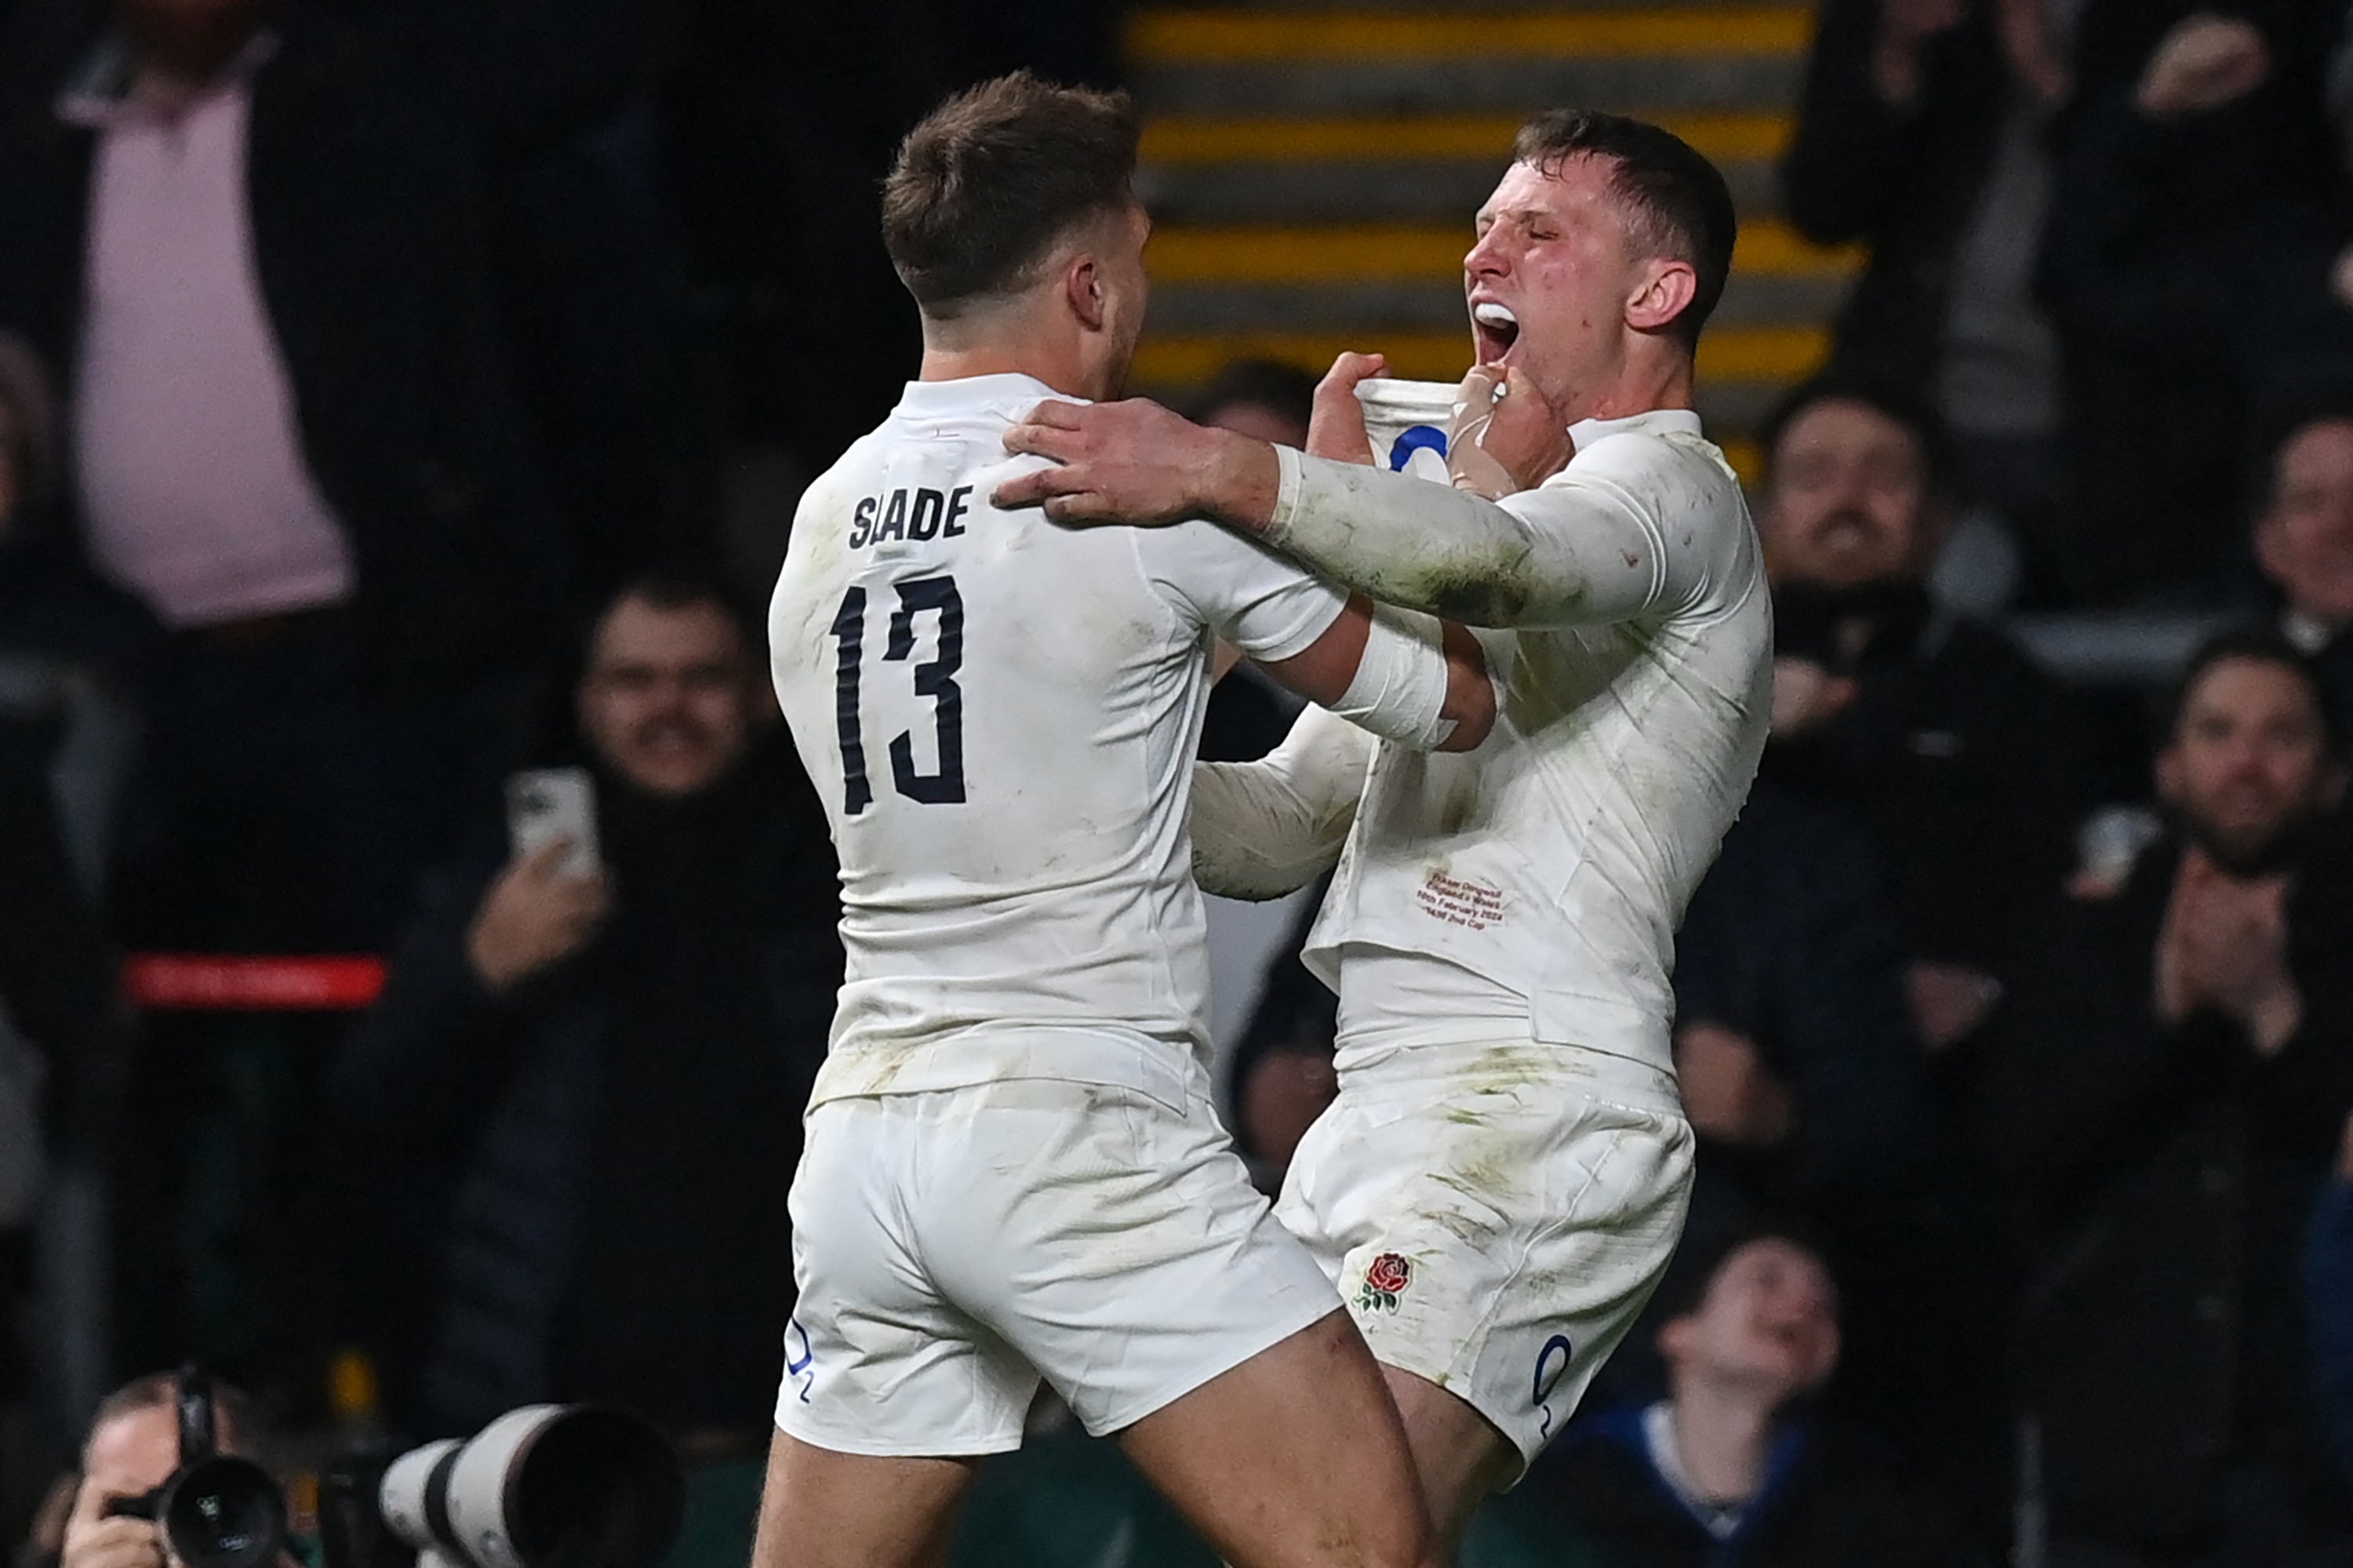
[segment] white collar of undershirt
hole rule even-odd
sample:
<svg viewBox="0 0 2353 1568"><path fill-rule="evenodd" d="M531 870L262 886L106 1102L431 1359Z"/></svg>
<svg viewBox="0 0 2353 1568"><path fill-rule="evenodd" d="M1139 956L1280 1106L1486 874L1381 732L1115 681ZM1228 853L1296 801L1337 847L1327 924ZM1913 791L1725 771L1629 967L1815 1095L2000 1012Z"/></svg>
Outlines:
<svg viewBox="0 0 2353 1568"><path fill-rule="evenodd" d="M2307 657L2317 654L2334 641L2337 631L2322 621L2302 611L2289 609L2281 617L2281 630L2284 639Z"/></svg>
<svg viewBox="0 0 2353 1568"><path fill-rule="evenodd" d="M1575 422L1567 432L1576 449L1581 450L1609 436L1631 433L1662 434L1672 432L1697 436L1703 432L1699 415L1691 409L1668 408L1647 411L1615 419L1590 418Z"/></svg>
<svg viewBox="0 0 2353 1568"><path fill-rule="evenodd" d="M1752 1499L1729 1504L1703 1498L1688 1479L1674 1439L1671 1403L1662 1400L1649 1406L1642 1414L1641 1430L1652 1466L1688 1514L1719 1543L1737 1532ZM1614 426L1628 421L1608 421Z"/></svg>
<svg viewBox="0 0 2353 1568"><path fill-rule="evenodd" d="M1039 400L1055 399L1072 402L1089 401L1061 393L1038 378L1023 373L999 373L934 381L909 381L898 406L901 412L921 417L963 413L1013 404L1024 410Z"/></svg>

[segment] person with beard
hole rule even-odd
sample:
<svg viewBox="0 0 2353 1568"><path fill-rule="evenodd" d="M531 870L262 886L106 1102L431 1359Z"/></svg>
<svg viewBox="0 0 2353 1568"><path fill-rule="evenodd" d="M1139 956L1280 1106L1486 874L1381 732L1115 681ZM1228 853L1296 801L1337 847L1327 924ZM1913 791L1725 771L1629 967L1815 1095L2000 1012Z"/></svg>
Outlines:
<svg viewBox="0 0 2353 1568"><path fill-rule="evenodd" d="M2000 631L1936 607L1925 582L1952 512L1951 469L1941 423L1925 403L1864 378L1823 377L1797 389L1766 429L1767 468L1758 525L1774 590L1777 649L1773 727L1760 775L1801 795L1838 806L1864 829L1885 874L1915 1024L1925 1046L1936 1053L1974 1036L2000 996L2017 919L2049 898L2071 865L2073 831L2088 802L2086 768L2063 692Z"/></svg>
<svg viewBox="0 0 2353 1568"><path fill-rule="evenodd" d="M2010 1005L1987 1050L1988 1147L2036 1223L2035 1256L2014 1361L2028 1419L2037 1426L2055 1564L2306 1563L2317 1550L2353 1551L2346 1491L2328 1466L2312 1393L2297 1277L2299 1242L2353 1097L2353 879L2319 826L2342 794L2346 776L2319 681L2294 647L2273 631L2225 632L2193 655L2183 676L2156 774L2172 827L2112 898L2063 901L2037 930Z"/></svg>
<svg viewBox="0 0 2353 1568"><path fill-rule="evenodd" d="M712 1559L744 1560L792 1292L786 1196L798 1154L800 1112L821 1059L841 968L835 864L823 814L765 700L756 635L719 588L688 577L641 577L614 599L596 623L575 695L578 734L595 780L600 871L567 872L565 840L504 863L487 854L441 873L374 1013L359 1029L335 1075L343 1149L363 1175L371 1223L351 1225L376 1259L360 1281L384 1325L393 1412L420 1432L465 1432L519 1403L593 1399L625 1404L668 1427L733 1521L734 1537Z"/></svg>

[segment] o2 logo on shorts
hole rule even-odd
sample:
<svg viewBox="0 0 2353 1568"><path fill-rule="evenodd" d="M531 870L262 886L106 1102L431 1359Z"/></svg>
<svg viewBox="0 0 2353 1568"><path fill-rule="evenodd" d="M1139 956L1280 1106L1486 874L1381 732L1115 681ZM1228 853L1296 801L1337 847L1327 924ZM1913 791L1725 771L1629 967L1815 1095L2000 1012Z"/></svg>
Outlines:
<svg viewBox="0 0 2353 1568"><path fill-rule="evenodd" d="M1388 465L1392 471L1406 471L1415 454L1424 450L1430 451L1442 463L1448 456L1448 440L1444 431L1430 425L1413 425L1400 431L1391 443Z"/></svg>
<svg viewBox="0 0 2353 1568"><path fill-rule="evenodd" d="M1358 1298L1358 1305L1361 1310L1396 1312L1398 1308L1398 1297L1410 1286L1412 1266L1408 1259L1395 1253L1385 1253L1376 1256L1366 1267L1363 1286Z"/></svg>
<svg viewBox="0 0 2353 1568"><path fill-rule="evenodd" d="M1540 1437L1549 1439L1555 1419L1549 1402L1553 1390L1573 1362L1574 1352L1571 1340L1567 1335L1556 1334L1544 1344L1536 1362L1532 1385L1532 1404L1543 1414Z"/></svg>
<svg viewBox="0 0 2353 1568"><path fill-rule="evenodd" d="M786 1343L788 1354L785 1371L786 1380L799 1382L798 1397L801 1403L809 1404L815 1379L813 1345L806 1330L795 1317L789 1318ZM793 1340L797 1334L799 1341L799 1351L797 1356L792 1353Z"/></svg>

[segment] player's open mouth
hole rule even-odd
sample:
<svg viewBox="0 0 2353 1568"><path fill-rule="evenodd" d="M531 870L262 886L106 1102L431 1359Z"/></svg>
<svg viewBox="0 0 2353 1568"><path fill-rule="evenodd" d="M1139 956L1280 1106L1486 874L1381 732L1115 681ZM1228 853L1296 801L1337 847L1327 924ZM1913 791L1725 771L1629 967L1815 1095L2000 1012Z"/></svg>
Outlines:
<svg viewBox="0 0 2353 1568"><path fill-rule="evenodd" d="M1515 344L1520 331L1516 317L1510 308L1495 302L1482 302L1472 306L1472 313L1478 352L1478 362L1483 365L1500 363Z"/></svg>

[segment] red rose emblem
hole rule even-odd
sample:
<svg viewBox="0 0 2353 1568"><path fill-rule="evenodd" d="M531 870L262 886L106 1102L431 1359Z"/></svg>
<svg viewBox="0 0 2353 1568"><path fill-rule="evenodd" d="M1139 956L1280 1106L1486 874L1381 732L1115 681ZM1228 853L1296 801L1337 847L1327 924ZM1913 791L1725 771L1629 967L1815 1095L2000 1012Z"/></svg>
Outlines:
<svg viewBox="0 0 2353 1568"><path fill-rule="evenodd" d="M1394 1295L1407 1289L1411 1275L1410 1266L1407 1258L1393 1253L1386 1253L1376 1257L1366 1270L1366 1281L1370 1289Z"/></svg>

